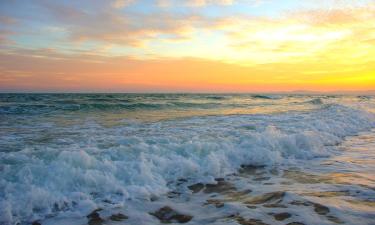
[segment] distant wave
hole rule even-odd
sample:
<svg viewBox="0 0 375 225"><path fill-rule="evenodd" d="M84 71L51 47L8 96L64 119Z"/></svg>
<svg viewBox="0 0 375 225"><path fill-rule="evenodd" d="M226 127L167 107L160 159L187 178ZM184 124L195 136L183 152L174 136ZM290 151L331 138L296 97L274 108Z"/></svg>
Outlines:
<svg viewBox="0 0 375 225"><path fill-rule="evenodd" d="M77 111L100 110L104 111L113 110L135 110L139 109L146 110L151 110L181 108L206 108L217 107L221 105L217 103L200 103L178 102L152 103L141 103L143 102L135 103L113 103L109 102L87 103L80 103L72 101L64 101L55 103L21 104L4 104L0 105L0 114L32 114L49 113L53 113L59 111ZM228 107L233 106L233 104L229 104Z"/></svg>
<svg viewBox="0 0 375 225"><path fill-rule="evenodd" d="M69 103L68 104L65 103L61 104L22 104L6 105L0 106L0 113L7 114L24 114L31 113L29 114L36 113L46 113L58 111L75 111L82 110L80 111L91 110L105 110L128 109L130 110L135 109L156 109L161 108L164 104L150 103L132 103L128 104L112 103Z"/></svg>
<svg viewBox="0 0 375 225"><path fill-rule="evenodd" d="M252 98L259 99L267 99L271 100L276 99L281 99L281 98L280 96L272 95L252 95Z"/></svg>
<svg viewBox="0 0 375 225"><path fill-rule="evenodd" d="M223 100L227 98L224 96L208 96L205 98L209 99L218 100Z"/></svg>
<svg viewBox="0 0 375 225"><path fill-rule="evenodd" d="M364 100L368 100L372 98L372 96L358 96L358 98Z"/></svg>
<svg viewBox="0 0 375 225"><path fill-rule="evenodd" d="M306 102L308 103L316 105L320 105L324 103L323 102L321 98L317 98L313 99Z"/></svg>

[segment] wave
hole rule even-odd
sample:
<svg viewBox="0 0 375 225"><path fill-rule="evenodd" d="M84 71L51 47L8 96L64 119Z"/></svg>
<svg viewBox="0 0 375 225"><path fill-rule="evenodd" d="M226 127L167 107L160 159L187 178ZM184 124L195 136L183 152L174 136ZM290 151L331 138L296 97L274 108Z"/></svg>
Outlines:
<svg viewBox="0 0 375 225"><path fill-rule="evenodd" d="M252 98L266 99L272 99L272 97L265 95L253 95Z"/></svg>
<svg viewBox="0 0 375 225"><path fill-rule="evenodd" d="M208 96L205 98L209 99L218 100L224 100L228 98L224 96Z"/></svg>
<svg viewBox="0 0 375 225"><path fill-rule="evenodd" d="M314 105L320 105L324 104L321 98L317 98L313 99L306 102Z"/></svg>
<svg viewBox="0 0 375 225"><path fill-rule="evenodd" d="M294 163L296 159L305 160L331 155L335 145L343 140L346 136L375 127L375 118L373 114L334 104L309 112L272 115L250 115L198 117L172 121L165 121L147 124L136 123L107 128L93 122L69 127L55 127L52 132L63 133L73 130L77 133L73 136L61 137L55 141L31 146L24 146L23 150L16 152L0 152L1 165L0 189L4 190L0 195L0 224L12 224L31 221L64 212L85 213L94 208L105 207L105 202L123 203L129 199L139 198L146 199L168 192L173 182L180 178L188 178L195 182L211 182L214 178L235 172L242 165L271 165Z"/></svg>
<svg viewBox="0 0 375 225"><path fill-rule="evenodd" d="M221 104L215 103L200 103L178 102L152 103L141 103L143 102L135 103L80 103L72 101L65 101L61 103L54 103L52 104L48 103L28 104L6 104L0 105L0 114L8 114L12 115L19 114L36 114L51 113L69 111L85 111L98 110L102 111L125 110L145 110L149 109L150 110L182 108L209 108L221 106ZM234 106L232 104L226 107Z"/></svg>
<svg viewBox="0 0 375 225"><path fill-rule="evenodd" d="M281 96L273 95L252 95L251 97L255 99L263 99L274 100L283 98Z"/></svg>

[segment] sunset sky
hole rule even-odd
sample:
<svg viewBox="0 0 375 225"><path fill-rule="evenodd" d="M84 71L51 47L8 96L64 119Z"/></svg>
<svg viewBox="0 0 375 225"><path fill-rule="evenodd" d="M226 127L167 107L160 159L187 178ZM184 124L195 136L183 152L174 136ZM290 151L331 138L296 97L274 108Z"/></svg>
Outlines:
<svg viewBox="0 0 375 225"><path fill-rule="evenodd" d="M66 92L259 92L309 90L322 91L375 90L375 0L178 0L120 0L114 1L92 0L74 1L22 0L1 0L0 5L0 91Z"/></svg>

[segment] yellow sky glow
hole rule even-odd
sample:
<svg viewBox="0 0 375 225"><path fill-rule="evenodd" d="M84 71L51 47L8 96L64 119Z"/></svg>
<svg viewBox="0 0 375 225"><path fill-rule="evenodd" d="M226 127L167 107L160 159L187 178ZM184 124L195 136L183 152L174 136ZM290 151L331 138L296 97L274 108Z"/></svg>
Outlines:
<svg viewBox="0 0 375 225"><path fill-rule="evenodd" d="M310 90L324 91L347 90L366 90L375 89L375 7L373 3L358 7L345 7L327 10L312 9L284 12L280 17L252 16L229 16L212 21L204 21L200 16L189 16L176 22L171 18L166 17L162 19L171 27L158 29L152 28L123 33L109 28L107 33L95 32L91 30L75 32L70 46L79 46L85 44L88 40L95 41L95 47L89 50L66 51L56 47L30 49L20 48L8 41L0 51L0 88L6 90L39 90L43 91L54 90L80 91L84 90L111 91L189 91L236 92ZM123 24L122 17L111 17L114 28L117 23ZM164 35L174 38L160 38Z"/></svg>

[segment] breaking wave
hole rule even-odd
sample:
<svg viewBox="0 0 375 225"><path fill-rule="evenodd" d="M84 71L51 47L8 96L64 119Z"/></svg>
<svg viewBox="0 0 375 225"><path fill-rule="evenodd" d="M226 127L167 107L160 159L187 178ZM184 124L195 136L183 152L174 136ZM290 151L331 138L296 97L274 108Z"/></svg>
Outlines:
<svg viewBox="0 0 375 225"><path fill-rule="evenodd" d="M53 126L48 133L34 133L35 137L27 137L35 140L40 138L40 142L22 146L22 150L12 152L0 151L0 224L15 224L19 222L31 221L64 212L87 213L87 211L101 206L104 201L119 203L135 198L147 199L167 192L172 188L170 184L180 178L188 178L196 182L209 182L218 177L235 172L242 165L273 165L295 163L296 159L303 160L330 156L336 145L346 137L375 127L375 118L373 114L337 104L330 104L309 112L298 112L269 115L246 115L195 117L186 119L149 123L133 122L111 127L104 127L92 121L70 127ZM0 139L2 146L13 137L8 136Z"/></svg>

